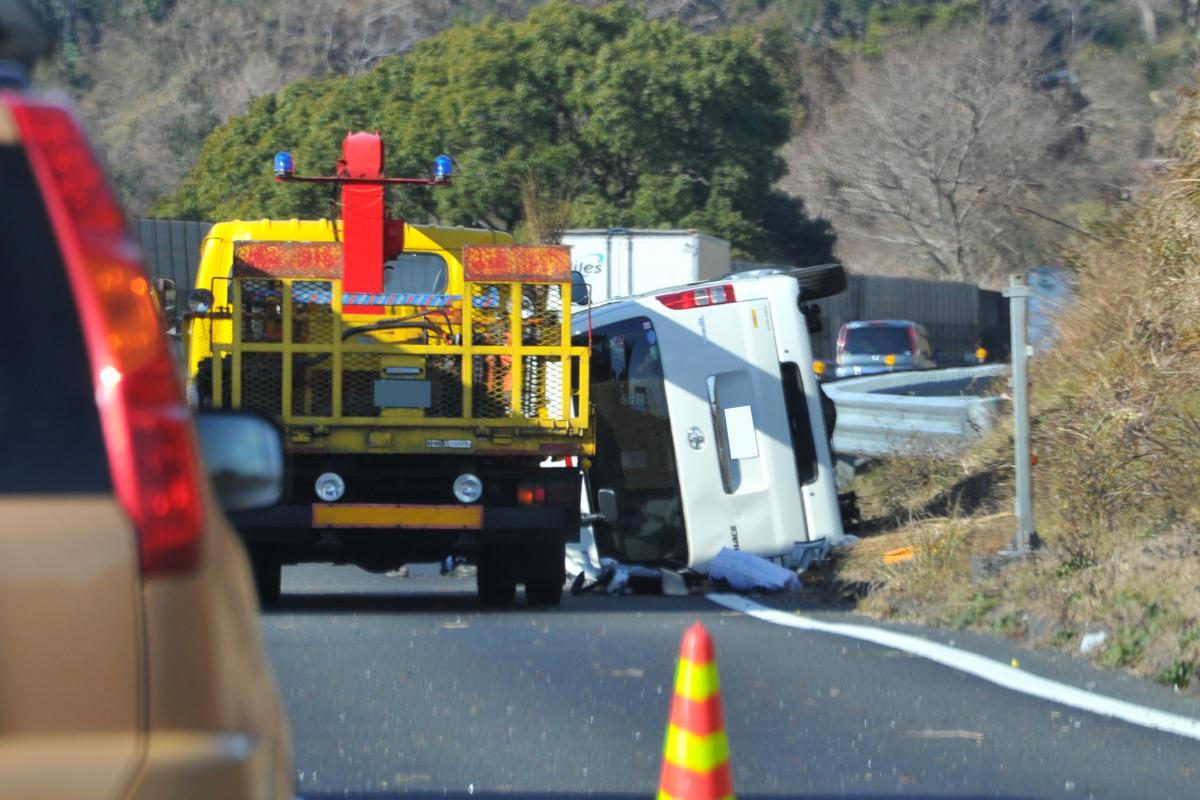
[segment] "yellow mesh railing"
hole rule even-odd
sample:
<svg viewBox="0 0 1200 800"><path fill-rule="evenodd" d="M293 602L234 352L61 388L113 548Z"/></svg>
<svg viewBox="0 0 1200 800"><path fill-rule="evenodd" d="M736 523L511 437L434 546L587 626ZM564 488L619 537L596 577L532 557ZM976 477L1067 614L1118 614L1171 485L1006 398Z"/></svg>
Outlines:
<svg viewBox="0 0 1200 800"><path fill-rule="evenodd" d="M211 402L265 413L289 424L399 426L478 426L566 430L587 428L588 348L571 346L570 283L466 283L463 295L345 295L340 280L306 280L282 278L238 278L231 281L232 324L212 328ZM388 305L389 315L365 317L354 314L357 305Z"/></svg>

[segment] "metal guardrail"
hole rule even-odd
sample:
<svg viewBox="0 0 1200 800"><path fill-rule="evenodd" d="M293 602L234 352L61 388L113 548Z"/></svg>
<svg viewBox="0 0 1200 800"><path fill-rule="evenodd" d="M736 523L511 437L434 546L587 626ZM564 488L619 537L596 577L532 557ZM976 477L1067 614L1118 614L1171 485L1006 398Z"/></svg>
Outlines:
<svg viewBox="0 0 1200 800"><path fill-rule="evenodd" d="M919 452L949 453L960 450L992 427L1004 397L905 395L902 390L935 384L951 384L1007 376L1010 370L1006 364L973 367L922 371L908 371L841 380L825 384L823 388L836 406L837 418L833 439L834 454L843 457L874 457Z"/></svg>

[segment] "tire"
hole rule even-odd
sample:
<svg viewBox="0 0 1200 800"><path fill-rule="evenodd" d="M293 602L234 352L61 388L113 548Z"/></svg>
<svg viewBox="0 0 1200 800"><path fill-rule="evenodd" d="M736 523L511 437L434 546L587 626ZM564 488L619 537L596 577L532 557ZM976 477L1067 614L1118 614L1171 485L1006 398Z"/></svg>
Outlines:
<svg viewBox="0 0 1200 800"><path fill-rule="evenodd" d="M269 555L257 554L251 554L252 565L254 580L261 609L265 609L277 606L281 595L281 581L282 565L278 558Z"/></svg>
<svg viewBox="0 0 1200 800"><path fill-rule="evenodd" d="M566 577L565 566L565 543L559 543L529 548L526 553L527 570L525 584L526 599L530 607L555 607L560 606Z"/></svg>
<svg viewBox="0 0 1200 800"><path fill-rule="evenodd" d="M484 547L479 552L476 579L478 597L481 605L488 608L508 608L512 606L515 598L517 579L509 554L501 547Z"/></svg>
<svg viewBox="0 0 1200 800"><path fill-rule="evenodd" d="M827 264L797 269L794 273L801 286L800 301L805 302L823 298L838 294L846 290L847 286L847 278L844 268L839 264Z"/></svg>

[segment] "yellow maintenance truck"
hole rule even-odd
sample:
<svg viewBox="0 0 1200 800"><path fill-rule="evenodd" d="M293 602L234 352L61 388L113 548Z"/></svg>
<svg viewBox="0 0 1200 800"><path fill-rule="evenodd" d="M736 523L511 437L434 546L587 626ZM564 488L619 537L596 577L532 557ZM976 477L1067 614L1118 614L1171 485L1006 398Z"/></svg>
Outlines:
<svg viewBox="0 0 1200 800"><path fill-rule="evenodd" d="M571 343L572 278L567 247L515 245L507 234L475 229L424 227L385 217L384 187L392 183L448 183L453 162L440 156L433 178L386 178L383 173L383 143L375 133L348 135L335 177L298 177L286 152L276 157L276 180L336 182L341 193L340 220L236 221L215 224L203 245L197 285L188 297L187 334L190 397L201 408L235 408L267 415L280 426L286 447L288 489L278 506L231 515L249 550L264 605L278 600L282 565L309 562L350 564L385 572L409 563L457 560L476 564L479 596L486 605L510 605L521 582L530 605L557 605L564 583L564 543L579 537L581 460L594 452L588 402L589 350Z"/></svg>

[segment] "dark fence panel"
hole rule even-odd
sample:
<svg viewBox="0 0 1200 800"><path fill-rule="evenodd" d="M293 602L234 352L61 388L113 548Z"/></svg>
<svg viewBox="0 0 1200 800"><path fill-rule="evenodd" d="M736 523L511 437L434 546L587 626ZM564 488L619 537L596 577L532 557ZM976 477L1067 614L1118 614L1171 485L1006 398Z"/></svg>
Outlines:
<svg viewBox="0 0 1200 800"><path fill-rule="evenodd" d="M970 357L981 343L989 351L988 361L1007 358L1009 330L1008 303L1000 293L965 283L876 276L849 275L847 291L836 296L816 301L822 312L823 330L812 337L815 357L828 360L835 356L838 331L843 323L857 320L894 319L914 321L925 326L941 366L951 367L971 363ZM746 262L734 262L734 270L741 271L765 266Z"/></svg>

